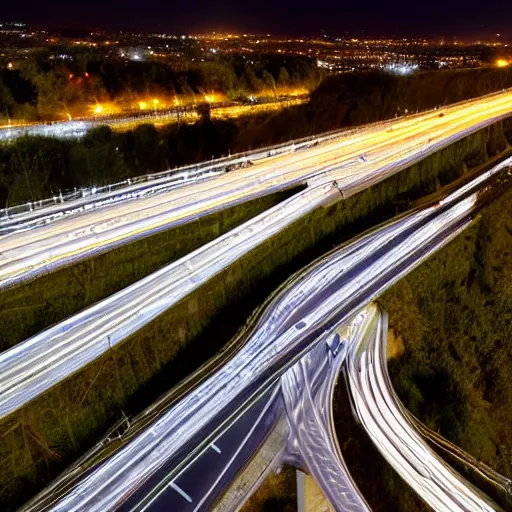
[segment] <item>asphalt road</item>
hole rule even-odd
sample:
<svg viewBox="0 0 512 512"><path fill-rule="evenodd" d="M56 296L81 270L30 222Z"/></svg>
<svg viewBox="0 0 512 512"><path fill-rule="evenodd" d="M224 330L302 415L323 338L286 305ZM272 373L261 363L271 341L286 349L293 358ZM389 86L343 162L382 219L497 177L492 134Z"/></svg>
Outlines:
<svg viewBox="0 0 512 512"><path fill-rule="evenodd" d="M300 184L320 185L336 181L346 197L390 176L446 146L504 117L511 114L512 93L506 92L444 109L442 118L437 111L367 128L347 136L340 136L304 150L264 159L252 167L221 175L215 179L196 183L157 194L152 194L63 217L39 227L5 235L0 238L0 288L4 288L125 243L190 221L237 204Z"/></svg>
<svg viewBox="0 0 512 512"><path fill-rule="evenodd" d="M358 416L368 435L384 457L399 474L434 510L441 512L457 512L493 511L502 510L485 495L469 484L434 452L430 448L412 423L393 389L387 370L386 352L387 342L387 315L375 309L372 322L367 328L367 333L351 346L348 352L346 373L353 404Z"/></svg>
<svg viewBox="0 0 512 512"><path fill-rule="evenodd" d="M228 362L206 377L137 436L124 445L110 458L93 470L54 506L51 510L115 510L163 466L180 469L194 456L189 451L190 443L205 448L227 423L235 421L243 409L266 394L276 381L317 343L327 342L333 330L344 323L359 310L467 227L483 205L481 191L486 188L494 174L490 171L435 204L423 207L388 223L334 250L293 277L275 293L253 322L238 350ZM169 479L174 476L170 468Z"/></svg>

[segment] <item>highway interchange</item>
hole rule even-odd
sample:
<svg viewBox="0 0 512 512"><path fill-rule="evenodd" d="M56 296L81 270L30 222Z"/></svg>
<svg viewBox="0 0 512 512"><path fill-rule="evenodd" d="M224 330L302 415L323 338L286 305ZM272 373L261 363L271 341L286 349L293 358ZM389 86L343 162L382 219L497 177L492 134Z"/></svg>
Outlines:
<svg viewBox="0 0 512 512"><path fill-rule="evenodd" d="M189 392L173 403L121 443L115 454L91 470L62 496L50 489L50 494L38 499L51 499L51 510L116 510L122 505L131 510L140 510L140 496L152 496L162 480L169 484L208 447L242 417L249 408L270 393L278 379L303 358L314 357L307 353L317 345L328 346L324 353L345 354L355 345L345 347L331 334L386 289L465 229L483 206L481 191L486 189L495 177L510 170L510 160L474 179L445 198L393 220L332 251L292 277L262 306L251 323L231 342L236 345L227 361L218 362L214 371L210 368ZM329 447L324 452L330 454L329 436L316 439L302 436L306 440L299 452L311 472L328 469L329 465L321 447ZM300 422L300 431L312 422L304 408L301 416L296 414L301 407L292 405L300 398L295 389L298 376L306 374L300 368L288 385L284 380L283 388L292 427ZM478 501L469 485L457 490L462 497L454 510L492 510L481 497ZM334 493L336 510L347 510L347 491L337 493L331 483L325 494ZM420 460L424 455L425 446L411 443L409 448ZM357 493L351 493L354 510L365 510L363 501L357 499ZM426 482L414 482L418 492L432 483L430 475ZM340 460L331 456L332 467L344 468ZM409 457L410 463L425 475L425 466L417 467L414 457ZM38 510L37 499L26 510ZM348 376L360 375L351 365ZM318 387L313 377L307 389ZM313 364L309 368L314 372L320 366ZM323 391L319 396L330 397L329 392ZM371 395L365 392L364 399L369 402Z"/></svg>
<svg viewBox="0 0 512 512"><path fill-rule="evenodd" d="M472 102L421 115L362 128L349 134L333 134L319 144L308 142L299 150L292 144L281 147L281 155L255 158L252 166L177 187L172 175L129 186L133 196L122 190L104 192L117 200L92 195L77 199L78 209L53 205L56 215L44 208L0 221L0 228L10 227L1 237L0 288L8 287L121 244L261 196L298 185L310 185L282 203L139 282L14 347L0 355L0 374L5 385L0 392L0 418L6 416L115 346L240 257L314 209L342 200L511 113L512 93L506 92ZM289 280L261 308L250 326L233 341L237 348L230 359L209 368L196 385L121 444L115 454L61 493L44 493L26 508L37 511L50 500L53 510L84 510L145 509L154 503L162 482L188 503L190 496L173 480L191 466L206 449L217 453L223 435L256 411L274 414L274 425L285 409L289 434L294 440L295 454L288 441L282 457L297 457L317 479L337 510L367 510L367 506L347 472L329 426L329 401L338 371L344 358L357 343L340 344L334 335L377 296L468 226L482 205L478 194L499 174L510 169L510 158L439 202L411 212L334 250ZM442 465L432 461L444 480L411 481L417 491L438 510L494 510L488 502ZM218 480L203 492L203 503L209 503L226 484ZM314 347L319 347L328 366L315 375ZM348 375L361 380L360 361L351 356ZM252 455L264 442L269 432L262 430L260 441L242 448ZM425 445L410 444L409 465ZM371 396L367 388L361 396L362 380L358 389L360 404ZM392 434L371 427L372 434L390 439ZM322 388L315 379L326 374L329 385ZM456 507L450 509L454 494L453 484L459 487ZM382 406L369 403L366 416ZM431 490L432 481L446 494ZM320 408L314 418L307 413L315 407ZM251 423L257 424L265 418L258 415ZM324 432L314 440L313 432Z"/></svg>
<svg viewBox="0 0 512 512"><path fill-rule="evenodd" d="M386 363L387 314L376 314L368 335L360 338L352 347L347 358L347 371L349 387L358 417L374 443L391 465L400 475L434 510L447 512L464 511L497 511L499 507L483 494L470 485L446 463L432 451L411 422L393 389Z"/></svg>

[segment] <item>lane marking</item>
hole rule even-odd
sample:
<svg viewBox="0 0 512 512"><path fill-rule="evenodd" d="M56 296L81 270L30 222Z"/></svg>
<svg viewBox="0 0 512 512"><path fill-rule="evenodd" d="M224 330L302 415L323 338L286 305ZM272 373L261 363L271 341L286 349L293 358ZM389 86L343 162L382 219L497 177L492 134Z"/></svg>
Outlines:
<svg viewBox="0 0 512 512"><path fill-rule="evenodd" d="M170 487L183 497L184 499L190 503L193 501L191 497L177 485L173 482L169 483Z"/></svg>
<svg viewBox="0 0 512 512"><path fill-rule="evenodd" d="M220 454L223 452L213 443L210 444L211 448L219 454Z"/></svg>

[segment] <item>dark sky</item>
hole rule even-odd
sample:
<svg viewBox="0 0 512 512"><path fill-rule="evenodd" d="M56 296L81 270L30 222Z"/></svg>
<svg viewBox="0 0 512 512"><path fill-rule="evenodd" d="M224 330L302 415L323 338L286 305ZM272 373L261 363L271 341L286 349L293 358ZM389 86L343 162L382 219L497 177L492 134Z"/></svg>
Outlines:
<svg viewBox="0 0 512 512"><path fill-rule="evenodd" d="M504 34L512 33L512 0L398 0L353 0L349 2L341 0L184 0L28 0L10 1L1 1L0 16L6 19L21 19L38 26L152 30L175 32L188 32L225 29L240 32L267 32L286 35L315 35L323 28L329 34L338 35L348 31L352 34L385 35L426 35L487 36L497 32Z"/></svg>

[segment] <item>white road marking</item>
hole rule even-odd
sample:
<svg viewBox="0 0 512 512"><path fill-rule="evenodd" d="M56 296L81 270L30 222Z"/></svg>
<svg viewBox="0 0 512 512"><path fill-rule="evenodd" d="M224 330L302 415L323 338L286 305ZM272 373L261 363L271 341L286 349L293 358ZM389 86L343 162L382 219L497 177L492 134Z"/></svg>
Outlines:
<svg viewBox="0 0 512 512"><path fill-rule="evenodd" d="M189 495L173 482L172 481L169 485L169 486L184 498L184 499L190 503L192 503L193 500L192 499Z"/></svg>

